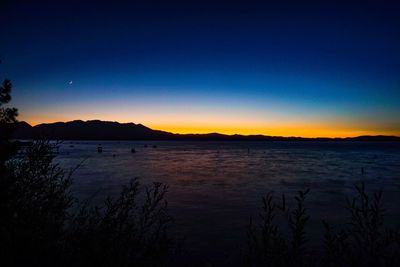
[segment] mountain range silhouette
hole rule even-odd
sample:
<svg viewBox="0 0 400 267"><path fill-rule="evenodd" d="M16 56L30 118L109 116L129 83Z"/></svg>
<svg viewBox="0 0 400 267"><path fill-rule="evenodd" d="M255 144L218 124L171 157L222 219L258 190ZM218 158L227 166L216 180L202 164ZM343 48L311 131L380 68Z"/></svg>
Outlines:
<svg viewBox="0 0 400 267"><path fill-rule="evenodd" d="M27 122L17 122L13 136L14 139L40 139L42 138L54 140L211 140L220 141L227 140L238 141L242 140L257 141L291 141L309 140L330 141L334 140L341 141L400 141L400 137L379 135L375 136L365 136L341 138L324 138L285 137L277 136L253 135L228 135L216 133L202 134L176 134L164 131L154 130L141 124L129 123L123 123L107 121L93 120L86 121L78 120L72 121L41 124L34 126L29 125Z"/></svg>

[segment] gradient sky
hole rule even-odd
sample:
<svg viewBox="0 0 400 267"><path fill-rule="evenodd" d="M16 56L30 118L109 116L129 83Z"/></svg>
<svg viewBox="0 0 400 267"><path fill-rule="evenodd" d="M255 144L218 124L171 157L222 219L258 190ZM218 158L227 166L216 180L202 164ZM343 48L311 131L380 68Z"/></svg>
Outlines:
<svg viewBox="0 0 400 267"><path fill-rule="evenodd" d="M13 80L13 103L20 111L20 119L32 124L79 119L95 119L141 123L152 128L181 133L201 133L210 132L296 136L354 136L368 134L400 135L400 5L392 1L317 1L313 2L257 1L188 1L184 3L169 1L124 1L18 1L2 2L0 9L0 57L0 77Z"/></svg>

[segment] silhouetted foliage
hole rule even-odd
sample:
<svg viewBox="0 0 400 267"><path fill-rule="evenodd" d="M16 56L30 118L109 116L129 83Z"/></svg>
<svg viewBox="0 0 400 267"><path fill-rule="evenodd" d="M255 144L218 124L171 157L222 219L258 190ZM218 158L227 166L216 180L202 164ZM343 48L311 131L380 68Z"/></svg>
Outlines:
<svg viewBox="0 0 400 267"><path fill-rule="evenodd" d="M399 231L384 227L384 210L381 203L382 191L376 192L371 195L366 193L365 184L355 185L357 196L352 199L347 199L347 208L350 214L350 220L347 227L335 233L330 225L324 221L325 232L325 236L326 257L323 262L330 266L400 266L400 246Z"/></svg>
<svg viewBox="0 0 400 267"><path fill-rule="evenodd" d="M5 164L9 174L2 179L0 209L3 219L1 223L1 238L3 246L2 253L2 258L12 265L21 264L34 264L50 263L59 256L59 243L63 234L67 213L67 209L71 207L73 199L69 191L72 180L64 175L64 171L56 164L52 162L54 157L53 148L47 141L38 141L26 148L23 152L22 158L15 158Z"/></svg>
<svg viewBox="0 0 400 267"><path fill-rule="evenodd" d="M246 261L248 265L263 266L309 266L310 262L306 256L308 253L305 248L306 240L304 227L309 218L306 213L304 202L309 190L304 191L299 191L295 199L297 205L295 209L291 210L287 205L285 195L282 195L280 202L275 201L272 191L263 198L263 206L260 215L261 222L257 227L251 219L247 232L249 252L246 257ZM281 222L286 222L289 235L282 229L277 221L277 216L280 216Z"/></svg>
<svg viewBox="0 0 400 267"><path fill-rule="evenodd" d="M296 206L294 210L290 211L286 204L285 196L279 201L275 200L271 191L263 198L263 207L260 213L261 224L255 226L251 219L248 229L248 245L249 251L245 258L245 264L251 266L400 266L400 231L384 227L384 211L381 204L382 192L376 192L371 195L366 193L365 187L362 183L360 186L355 186L357 196L347 202L347 208L350 214L350 220L347 227L336 232L332 228L327 222L322 221L325 228L324 239L324 253L315 253L310 249L306 248L306 238L305 225L309 218L306 214L304 203L308 191L300 191L295 198ZM286 228L277 219L279 215L289 224ZM285 230L290 230L289 238Z"/></svg>
<svg viewBox="0 0 400 267"><path fill-rule="evenodd" d="M128 185L124 187L119 197L115 199L107 198L104 208L83 206L72 220L67 237L67 257L71 264L85 266L89 265L104 266L127 266L133 264L137 266L165 266L174 253L174 242L167 234L167 228L171 220L167 212L167 202L163 199L168 188L160 183L154 183L152 187L146 188L144 199L138 199L139 193L139 182L134 178Z"/></svg>
<svg viewBox="0 0 400 267"><path fill-rule="evenodd" d="M0 86L0 122L3 123L12 123L16 122L16 117L18 116L18 112L16 108L6 108L2 106L12 101L11 100L11 92L12 84L10 80L6 79L5 81L4 79L2 86Z"/></svg>
<svg viewBox="0 0 400 267"><path fill-rule="evenodd" d="M0 87L0 175L5 175L4 164L15 152L16 148L15 144L9 141L10 136L15 127L15 123L17 122L18 110L15 108L5 107L11 100L11 94L12 84L10 80L5 79Z"/></svg>
<svg viewBox="0 0 400 267"><path fill-rule="evenodd" d="M154 183L152 187L146 188L143 195L139 189L139 182L134 178L128 185L124 187L119 197L115 199L108 198L103 206L91 206L87 203L81 203L73 197L70 191L70 187L72 183L71 174L66 174L57 164L53 163L55 145L47 141L35 141L32 145L20 152L20 156L7 162L6 167L9 171L9 176L2 178L0 209L3 218L0 226L1 250L1 255L3 262L10 266L30 265L37 266L47 265L86 266L96 265L105 266L162 266L167 265L169 257L175 252L173 240L167 235L167 229L171 221L167 213L167 204L164 197L168 187L159 183Z"/></svg>

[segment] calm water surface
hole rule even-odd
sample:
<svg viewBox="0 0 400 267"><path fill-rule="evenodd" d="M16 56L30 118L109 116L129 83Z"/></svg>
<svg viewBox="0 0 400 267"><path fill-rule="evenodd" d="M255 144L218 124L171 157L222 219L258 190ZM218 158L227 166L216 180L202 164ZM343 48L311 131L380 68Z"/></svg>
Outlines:
<svg viewBox="0 0 400 267"><path fill-rule="evenodd" d="M246 229L250 216L256 217L261 206L261 197L271 190L291 197L299 190L310 188L307 205L311 217L308 231L312 237L311 243L321 237L315 233L321 230L321 218L339 226L344 223L347 215L343 209L345 197L353 195L353 183L364 181L370 191L383 189L389 224L400 223L400 142L387 142L359 143L333 142L190 142L176 141L154 142L145 141L127 142L102 142L103 153L97 153L98 142L80 141L68 141L61 145L57 161L66 169L74 167L83 161L82 166L73 174L74 182L73 191L79 198L87 198L97 193L93 201L99 201L106 195L116 195L122 186L134 177L138 177L143 185L157 181L169 184L169 191L167 197L170 213L175 217L176 233L186 237L186 246L191 256L202 261L228 261L246 247ZM137 153L130 153L133 146ZM361 174L361 167L365 172Z"/></svg>

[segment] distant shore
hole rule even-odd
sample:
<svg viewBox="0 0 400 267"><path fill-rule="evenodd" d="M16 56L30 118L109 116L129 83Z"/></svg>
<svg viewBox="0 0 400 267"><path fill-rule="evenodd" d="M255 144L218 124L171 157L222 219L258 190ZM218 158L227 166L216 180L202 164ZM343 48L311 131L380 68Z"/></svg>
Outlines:
<svg viewBox="0 0 400 267"><path fill-rule="evenodd" d="M75 120L77 121L49 123L32 126L25 122L18 122L15 126L14 139L21 139L25 140L41 138L60 140L113 140L117 141L142 140L163 141L172 140L195 141L339 141L376 141L400 141L400 136L388 136L384 135L351 137L339 138L319 137L315 138L297 137L270 136L262 135L229 135L217 133L201 134L176 134L164 131L154 130L141 124L112 122L95 120L89 121L85 121Z"/></svg>

